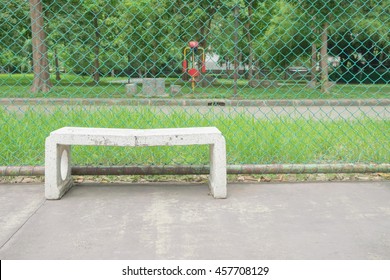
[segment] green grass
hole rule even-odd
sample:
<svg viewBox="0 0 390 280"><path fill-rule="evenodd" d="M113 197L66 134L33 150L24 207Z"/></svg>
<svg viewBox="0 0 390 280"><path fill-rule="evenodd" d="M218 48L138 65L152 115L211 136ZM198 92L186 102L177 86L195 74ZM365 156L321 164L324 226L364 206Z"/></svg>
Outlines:
<svg viewBox="0 0 390 280"><path fill-rule="evenodd" d="M282 85L276 88L259 88L255 89L248 86L246 80L238 80L238 86L237 95L234 95L233 84L233 80L223 79L219 79L215 85L211 85L205 88L197 87L193 92L189 83L185 83L180 79L166 78L166 90L168 94L170 84L179 84L183 86L181 93L174 95L170 95L170 98L182 98L197 99L214 98L237 99L353 99L390 98L390 84L376 85L363 84L355 85L337 85L333 87L330 94L323 94L317 89L309 89L304 82L291 80L287 81L279 81ZM62 74L62 80L58 82L52 79L53 87L48 93L38 93L32 94L29 90L31 86L33 77L31 74L0 74L0 98L36 98L40 97L55 98L130 98L125 93L124 85L119 83L112 83L116 80L126 80L126 78L102 78L98 85L95 85L91 77Z"/></svg>
<svg viewBox="0 0 390 280"><path fill-rule="evenodd" d="M92 109L76 107L58 107L52 110L46 111L40 107L32 107L25 112L15 111L0 108L0 166L11 165L44 165L44 141L51 131L64 126L136 128L215 126L221 130L227 141L228 164L312 163L390 163L390 120L375 120L366 118L353 120L321 120L281 117L270 119L258 119L248 114L227 115L214 113L211 108L207 114L191 113L183 111L166 114L156 108L142 107L132 108L118 107L114 108L96 107ZM204 146L185 146L181 147L74 147L72 155L74 163L78 165L125 165L208 164L208 148Z"/></svg>

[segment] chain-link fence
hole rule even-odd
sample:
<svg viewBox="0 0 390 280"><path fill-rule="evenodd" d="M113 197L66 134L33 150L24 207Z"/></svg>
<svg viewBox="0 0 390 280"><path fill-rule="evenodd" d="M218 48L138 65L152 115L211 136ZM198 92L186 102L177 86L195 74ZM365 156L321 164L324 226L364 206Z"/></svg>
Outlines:
<svg viewBox="0 0 390 280"><path fill-rule="evenodd" d="M339 1L285 0L275 1L239 0L137 0L81 1L7 0L0 3L0 157L1 175L9 175L4 167L19 166L15 174L22 174L23 166L44 166L44 139L54 130L64 126L143 128L217 126L226 137L229 171L233 173L324 172L350 171L365 172L390 172L390 1ZM168 166L179 165L171 173L202 173L207 168L208 154L205 147L160 147L156 148L76 147L73 159L75 165L113 167L123 166L117 173L143 172L139 167L149 167L149 173L167 172Z"/></svg>

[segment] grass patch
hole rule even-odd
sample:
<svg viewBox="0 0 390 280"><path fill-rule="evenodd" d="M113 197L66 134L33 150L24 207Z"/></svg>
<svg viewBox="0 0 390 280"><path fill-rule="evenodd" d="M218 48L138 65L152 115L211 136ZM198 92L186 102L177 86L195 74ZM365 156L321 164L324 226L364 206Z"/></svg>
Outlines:
<svg viewBox="0 0 390 280"><path fill-rule="evenodd" d="M390 163L390 120L375 120L366 118L353 120L332 120L294 119L287 117L277 117L270 119L257 119L253 116L245 114L227 115L213 113L212 108L207 114L184 112L165 113L156 108L144 107L130 108L122 107L110 108L100 107L92 109L71 107L61 107L48 111L35 106L24 112L10 111L0 108L0 166L15 165L44 165L44 142L50 132L64 126L136 128L216 126L221 130L227 141L228 164L312 163ZM160 147L83 147L73 148L73 162L77 165L132 165L208 164L208 148L204 146Z"/></svg>
<svg viewBox="0 0 390 280"><path fill-rule="evenodd" d="M390 94L390 85L386 84L380 85L369 85L365 84L347 85L335 85L330 94L323 94L317 89L308 88L304 82L291 80L289 81L280 81L282 86L275 88L252 88L248 86L246 80L238 80L238 94L234 96L233 83L232 79L219 79L215 85L211 85L205 88L197 87L193 92L189 83L185 83L180 79L167 78L166 81L166 91L169 95L169 86L172 84L179 84L183 86L182 91L174 95L170 95L170 98L181 98L198 99L213 98L236 99L361 99L370 99L389 98ZM32 83L33 78L32 74L0 74L0 98L36 98L40 97L53 98L130 98L125 93L125 88L123 84L114 82L118 80L126 80L126 78L102 78L100 82L96 85L90 77L67 74L62 74L62 80L59 82L52 78L53 88L47 93L37 93L33 94L29 91Z"/></svg>

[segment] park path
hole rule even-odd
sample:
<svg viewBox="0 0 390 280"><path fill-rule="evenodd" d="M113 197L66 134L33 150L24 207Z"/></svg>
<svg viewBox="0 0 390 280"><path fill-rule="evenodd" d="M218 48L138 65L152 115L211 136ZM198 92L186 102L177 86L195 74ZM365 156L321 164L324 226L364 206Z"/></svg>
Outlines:
<svg viewBox="0 0 390 280"><path fill-rule="evenodd" d="M171 106L161 105L157 106L143 105L139 106L129 105L117 105L113 104L105 105L100 104L96 105L94 104L90 105L86 102L79 105L67 105L66 102L63 104L56 103L52 104L46 103L41 105L37 104L14 104L0 105L8 111L22 113L32 110L38 113L47 114L56 110L61 110L65 112L69 110L81 109L87 111L103 111L112 108L125 108L135 112L141 108L150 108L157 113L170 114L176 112L184 112L189 115L194 114L223 114L227 116L248 115L255 117L257 119L273 119L283 117L288 117L296 119L302 118L305 119L324 120L328 119L333 120L339 119L352 120L364 118L381 119L381 120L390 119L390 105L378 106L284 106L190 106Z"/></svg>

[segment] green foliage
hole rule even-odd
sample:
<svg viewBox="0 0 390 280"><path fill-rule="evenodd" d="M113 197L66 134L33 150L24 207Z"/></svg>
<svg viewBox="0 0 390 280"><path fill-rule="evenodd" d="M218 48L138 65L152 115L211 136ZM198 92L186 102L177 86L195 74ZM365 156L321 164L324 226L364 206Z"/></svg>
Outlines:
<svg viewBox="0 0 390 280"><path fill-rule="evenodd" d="M0 5L0 70L15 73L29 71L29 61L31 50L30 44L31 32L29 28L29 7L24 0L14 0L12 1L3 1Z"/></svg>
<svg viewBox="0 0 390 280"><path fill-rule="evenodd" d="M75 0L67 1L58 1L44 1L45 30L48 36L46 42L49 47L52 69L54 69L54 51L58 52L60 68L66 71L83 75L92 75L97 71L100 75L105 76L113 72L117 75L136 77L180 75L183 48L192 40L197 40L207 53L219 55L219 63L232 62L237 59L240 65L248 67L252 63L258 68L264 68L273 71L291 66L310 66L311 46L316 43L318 50L322 43L319 38L324 22L330 23L329 32L329 55L343 59L338 70L344 73L351 71L352 75L357 75L358 70L352 69L355 64L359 67L359 61L353 57L361 54L371 67L388 67L390 44L389 0L383 1L337 1L271 0L177 0L173 1L141 0L137 1L123 0L97 1L87 0L79 1ZM3 72L23 72L31 70L31 40L28 3L21 0L13 0L2 3L0 7L0 66ZM236 5L240 9L237 19L233 13L233 9ZM239 37L235 43L234 34Z"/></svg>
<svg viewBox="0 0 390 280"><path fill-rule="evenodd" d="M309 55L311 43L310 40L310 27L307 23L307 17L299 14L299 9L296 5L288 3L284 1L277 1L273 7L273 14L269 24L266 27L265 33L257 43L257 52L267 67L280 67L287 68L290 64L297 66L302 65L298 60L298 64L292 64L298 58Z"/></svg>

